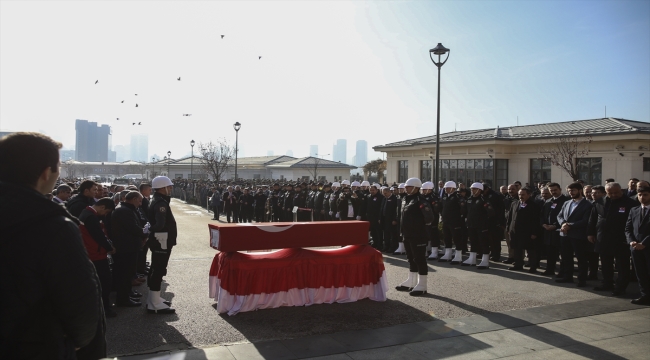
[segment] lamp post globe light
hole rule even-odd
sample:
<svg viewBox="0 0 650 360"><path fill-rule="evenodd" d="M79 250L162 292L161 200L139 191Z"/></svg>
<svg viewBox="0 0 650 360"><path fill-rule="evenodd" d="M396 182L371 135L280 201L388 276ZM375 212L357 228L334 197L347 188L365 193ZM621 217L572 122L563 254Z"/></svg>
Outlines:
<svg viewBox="0 0 650 360"><path fill-rule="evenodd" d="M193 140L191 140L190 144L192 149L191 154L191 165L190 180L193 180L193 148L195 144L195 141Z"/></svg>
<svg viewBox="0 0 650 360"><path fill-rule="evenodd" d="M440 167L439 156L440 134L440 72L441 68L446 62L450 54L450 49L446 48L439 42L436 47L430 50L430 57L433 63L437 66L438 70L438 83L437 106L437 123L436 142L435 165L435 179L434 184L437 184L440 180ZM448 54L445 60L441 62L441 55ZM433 55L438 55L438 61L436 62L433 57ZM438 187L438 191L440 190Z"/></svg>
<svg viewBox="0 0 650 360"><path fill-rule="evenodd" d="M237 171L238 151L238 131L240 130L241 126L242 125L238 122L237 122L233 124L233 127L236 132L236 139L235 158L235 175L234 179L236 183L237 180Z"/></svg>
<svg viewBox="0 0 650 360"><path fill-rule="evenodd" d="M171 151L168 151L167 154L168 155L167 158L168 176L168 177L172 178L170 176L170 167L171 155Z"/></svg>

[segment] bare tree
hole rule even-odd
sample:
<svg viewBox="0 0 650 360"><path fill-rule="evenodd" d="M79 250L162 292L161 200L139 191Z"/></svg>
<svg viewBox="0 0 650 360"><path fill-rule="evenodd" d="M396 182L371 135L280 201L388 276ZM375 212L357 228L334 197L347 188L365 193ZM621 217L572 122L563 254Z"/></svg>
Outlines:
<svg viewBox="0 0 650 360"><path fill-rule="evenodd" d="M319 180L318 175L320 171L320 164L324 161L320 158L316 157L311 157L307 159L310 161L306 161L306 165L310 165L307 169L311 176L313 177L314 181L318 181Z"/></svg>
<svg viewBox="0 0 650 360"><path fill-rule="evenodd" d="M575 181L579 179L579 173L577 167L577 159L589 155L589 144L593 141L588 129L583 135L567 136L550 139L547 146L540 146L539 151L545 160L550 161L552 165L559 167L561 169Z"/></svg>
<svg viewBox="0 0 650 360"><path fill-rule="evenodd" d="M384 174L387 165L385 160L380 159L376 159L368 162L362 168L364 172L368 177L373 174L377 174L378 182L381 183L383 182Z"/></svg>
<svg viewBox="0 0 650 360"><path fill-rule="evenodd" d="M60 166L66 171L66 177L69 178L74 178L76 175L77 170L78 172L78 164L73 160L69 160L65 162Z"/></svg>
<svg viewBox="0 0 650 360"><path fill-rule="evenodd" d="M78 166L78 170L80 173L82 178L86 178L90 173L92 170L92 166L85 164L80 164L82 165Z"/></svg>
<svg viewBox="0 0 650 360"><path fill-rule="evenodd" d="M212 176L215 181L220 181L229 166L231 166L234 160L234 148L228 144L225 139L218 139L216 142L200 143L198 147L200 164L204 171Z"/></svg>

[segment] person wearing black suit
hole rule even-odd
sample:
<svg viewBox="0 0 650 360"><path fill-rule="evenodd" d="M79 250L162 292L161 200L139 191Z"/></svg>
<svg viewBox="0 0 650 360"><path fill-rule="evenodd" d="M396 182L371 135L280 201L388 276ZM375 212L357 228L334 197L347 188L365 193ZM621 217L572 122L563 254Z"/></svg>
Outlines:
<svg viewBox="0 0 650 360"><path fill-rule="evenodd" d="M637 201L637 184L639 180L635 178L631 178L628 183L628 188L623 191L624 195L625 196L634 200Z"/></svg>
<svg viewBox="0 0 650 360"><path fill-rule="evenodd" d="M561 210L564 203L569 198L561 193L561 186L557 183L552 183L547 185L552 197L544 203L540 216L540 222L543 229L543 240L547 256L547 265L546 270L542 275L555 275L556 265L560 250L560 237L559 233L560 225L557 220L557 216Z"/></svg>
<svg viewBox="0 0 650 360"><path fill-rule="evenodd" d="M564 202L560 212L557 217L558 222L561 226L560 231L561 240L562 268L563 277L555 280L559 283L572 283L573 265L574 252L578 262L578 287L585 287L588 275L588 252L593 250L593 244L587 240L587 228L589 219L591 212L592 205L583 195L583 187L580 183L576 182L571 184L566 188L572 200Z"/></svg>
<svg viewBox="0 0 650 360"><path fill-rule="evenodd" d="M643 305L650 305L650 249L648 248L650 245L650 188L640 187L637 191L638 201L642 204L630 210L625 229L627 241L631 248L632 257L639 286L641 297L630 301L634 304Z"/></svg>
<svg viewBox="0 0 650 360"><path fill-rule="evenodd" d="M238 202L237 196L233 191L232 186L228 186L227 191L224 192L222 200L224 205L224 211L226 215L228 224L231 222L231 215L233 218L234 222L237 222L237 218L234 214L235 207L237 206L237 200Z"/></svg>
<svg viewBox="0 0 650 360"><path fill-rule="evenodd" d="M510 236L510 243L514 251L514 266L508 269L518 271L523 270L524 260L524 253L527 249L529 255L530 267L529 272L535 273L539 262L539 250L540 238L542 234L539 220L540 212L540 208L531 195L531 190L527 188L523 188L518 191L519 200L514 201L511 205L506 222L506 228Z"/></svg>
<svg viewBox="0 0 650 360"><path fill-rule="evenodd" d="M383 240L383 234L380 222L381 218L381 214L382 202L384 198L379 191L379 185L374 185L370 187L370 193L363 198L366 204L365 209L366 213L361 217L365 217L370 224L370 231L373 242L373 247L380 251L388 252L389 251Z"/></svg>
<svg viewBox="0 0 650 360"><path fill-rule="evenodd" d="M398 198L386 187L381 188L384 198L382 201L380 217L380 221L383 232L383 237L384 245L388 252L393 252L397 247L399 240L399 231L397 217L397 208Z"/></svg>
<svg viewBox="0 0 650 360"><path fill-rule="evenodd" d="M608 196L594 202L590 217L588 228L588 240L595 244L595 249L601 256L603 279L602 285L595 287L595 291L612 291L615 296L624 295L629 282L630 268L630 256L625 234L625 228L630 210L636 206L636 202L625 196L619 183L611 182L604 186ZM614 287L614 260L619 270L618 277Z"/></svg>

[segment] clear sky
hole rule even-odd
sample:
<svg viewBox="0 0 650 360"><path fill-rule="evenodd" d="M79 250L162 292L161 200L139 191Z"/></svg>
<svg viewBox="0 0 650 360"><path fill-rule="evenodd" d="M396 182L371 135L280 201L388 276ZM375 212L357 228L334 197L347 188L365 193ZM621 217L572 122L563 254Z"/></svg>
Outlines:
<svg viewBox="0 0 650 360"><path fill-rule="evenodd" d="M529 124L596 118L607 116L650 121L650 0L580 1L476 1L353 2L339 1L236 2L109 1L0 1L0 130L42 131L74 149L74 119L85 119L113 126L113 145L129 143L131 133L148 132L150 156L171 151L174 158L190 153L190 140L205 142L223 137L235 144L234 122L240 121L239 143L242 156L263 156L270 150L282 155L290 148L297 157L308 155L309 145L318 144L320 154L331 154L336 138L348 139L348 157L354 155L355 140L365 139L370 146L435 134L437 71L427 52L439 42L452 50L448 62L442 67L441 132L492 127ZM370 151L369 160L378 155Z"/></svg>

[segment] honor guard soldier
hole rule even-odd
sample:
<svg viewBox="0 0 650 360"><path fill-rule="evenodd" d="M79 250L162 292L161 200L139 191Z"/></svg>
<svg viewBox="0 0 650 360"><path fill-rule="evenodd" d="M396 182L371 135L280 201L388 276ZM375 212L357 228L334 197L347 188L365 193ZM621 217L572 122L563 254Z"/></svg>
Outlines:
<svg viewBox="0 0 650 360"><path fill-rule="evenodd" d="M370 233L373 241L372 246L376 249L383 252L389 251L383 240L383 232L381 226L381 210L383 201L383 197L379 190L380 187L378 185L370 187L370 193L367 197L362 198L366 205L365 204L366 213L361 217L367 219L370 223Z"/></svg>
<svg viewBox="0 0 650 360"><path fill-rule="evenodd" d="M434 219L430 226L426 227L429 233L429 244L431 252L428 258L429 259L433 260L438 258L438 249L440 245L439 232L438 226L439 222L439 199L433 190L434 186L433 182L425 182L422 186L422 194L427 202L429 203L433 211L434 215Z"/></svg>
<svg viewBox="0 0 650 360"><path fill-rule="evenodd" d="M270 195L270 205L272 212L272 222L281 222L282 206L281 199L283 192L281 191L279 183L273 183L273 189Z"/></svg>
<svg viewBox="0 0 650 360"><path fill-rule="evenodd" d="M149 294L147 302L147 313L165 314L174 313L176 310L170 307L171 303L163 299L160 295L162 279L167 273L167 267L173 246L176 246L177 232L177 226L170 207L171 195L173 187L172 181L167 176L158 176L152 180L152 186L155 191L149 209L148 217L151 224L149 236L147 243L152 253L151 260L151 266L147 281L149 289Z"/></svg>
<svg viewBox="0 0 650 360"><path fill-rule="evenodd" d="M420 296L427 293L427 285L428 265L426 261L426 248L429 237L426 226L432 224L434 215L429 204L419 192L422 185L421 181L416 178L409 178L405 184L405 194L402 198L401 213L401 230L407 255L407 259L409 264L409 275L406 281L397 286L395 290L402 291L409 291L410 296Z"/></svg>
<svg viewBox="0 0 650 360"><path fill-rule="evenodd" d="M402 198L404 194L405 188L405 183L400 183L396 188L392 188L396 194L397 198L397 215L398 229L401 229L401 212ZM399 245L397 249L394 254L398 254L402 255L406 254L405 246L400 231L399 241Z"/></svg>
<svg viewBox="0 0 650 360"><path fill-rule="evenodd" d="M482 254L481 262L477 269L485 269L489 268L489 254L490 256L488 224L490 218L494 218L494 212L492 206L482 197L483 184L477 182L472 184L470 188L472 195L466 202L467 212L468 233L471 245L471 250L469 253L469 258L460 265L466 266L476 266L477 254Z"/></svg>
<svg viewBox="0 0 650 360"><path fill-rule="evenodd" d="M316 206L315 205L316 198L318 194L318 185L316 182L312 182L310 185L311 188L308 193L307 198L307 208L311 209L313 218L314 221L318 221L318 216L321 212L315 210Z"/></svg>
<svg viewBox="0 0 650 360"><path fill-rule="evenodd" d="M283 220L281 221L288 222L293 222L293 216L292 212L293 208L293 202L295 194L294 189L292 184L287 184L287 190L284 195L283 204Z"/></svg>
<svg viewBox="0 0 650 360"><path fill-rule="evenodd" d="M444 186L446 195L443 197L441 203L442 210L443 232L445 247L445 253L438 261L445 262L451 260L452 264L456 264L462 262L462 251L465 250L466 240L462 240L461 229L464 224L465 216L465 199L456 192L456 183L452 181L447 181ZM456 250L452 260L452 247L455 243Z"/></svg>
<svg viewBox="0 0 650 360"><path fill-rule="evenodd" d="M324 221L323 213L324 215L323 207L325 192L323 188L324 184L321 182L316 185L317 189L316 194L314 198L314 208L313 206L314 221Z"/></svg>
<svg viewBox="0 0 650 360"><path fill-rule="evenodd" d="M297 220L302 222L306 221L310 221L310 216L309 212L304 210L299 210L305 208L306 208L307 202L307 194L305 190L308 185L304 182L300 184L296 184L292 210L293 210L293 207L298 207L297 216Z"/></svg>
<svg viewBox="0 0 650 360"><path fill-rule="evenodd" d="M332 188L332 192L329 197L328 207L329 209L328 216L329 214L329 219L330 221L334 221L338 219L336 215L338 211L337 205L338 203L338 199L341 192L340 188L341 186L339 182L334 182L331 187Z"/></svg>
<svg viewBox="0 0 650 360"><path fill-rule="evenodd" d="M491 189L490 184L483 182L483 187L482 196L490 205L493 211L488 216L488 231L490 251L490 259L494 261L499 261L501 254L501 243L503 239L503 228L505 224L505 210L503 206L503 196Z"/></svg>
<svg viewBox="0 0 650 360"><path fill-rule="evenodd" d="M329 200L331 193L332 195L332 189L331 191L332 184L328 183L324 184L321 192L322 198L322 204L320 208L321 213L320 217L321 215L320 221L330 221L331 219L329 214L330 210L329 205Z"/></svg>
<svg viewBox="0 0 650 360"><path fill-rule="evenodd" d="M384 245L388 252L396 251L399 238L399 231L397 219L397 198L388 187L380 187L381 191L384 198L382 202L381 213L381 223L383 234Z"/></svg>

